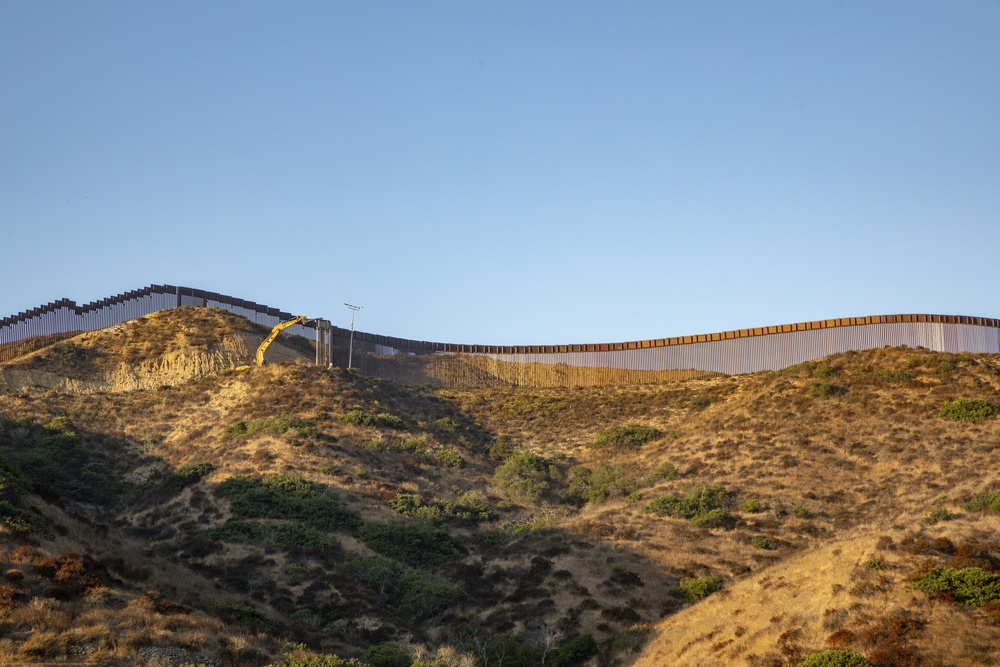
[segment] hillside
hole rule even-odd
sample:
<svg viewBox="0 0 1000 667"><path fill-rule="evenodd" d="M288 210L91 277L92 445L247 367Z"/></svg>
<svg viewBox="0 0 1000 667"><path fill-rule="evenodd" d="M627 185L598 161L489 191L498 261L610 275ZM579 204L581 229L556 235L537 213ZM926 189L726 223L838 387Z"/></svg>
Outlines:
<svg viewBox="0 0 1000 667"><path fill-rule="evenodd" d="M331 655L382 665L537 665L787 665L827 649L854 650L878 666L1000 664L1000 600L1000 495L998 474L998 418L988 412L1000 395L1000 355L944 355L921 349L886 349L840 355L777 373L669 381L641 386L460 391L418 389L307 364L311 353L279 338L268 351L268 366L235 372L267 332L225 312L186 308L160 313L103 331L38 344L38 350L0 366L0 573L0 662L265 665L346 664ZM964 590L940 585L933 596L911 586L935 580L943 568L981 568L979 607L963 604ZM939 413L956 398L985 400L985 413L966 403L953 419Z"/></svg>

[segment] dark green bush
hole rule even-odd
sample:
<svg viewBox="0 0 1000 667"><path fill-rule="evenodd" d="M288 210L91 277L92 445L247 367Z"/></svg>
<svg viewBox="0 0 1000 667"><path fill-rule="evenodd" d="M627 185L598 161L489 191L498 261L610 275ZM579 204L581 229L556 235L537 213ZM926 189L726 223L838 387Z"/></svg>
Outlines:
<svg viewBox="0 0 1000 667"><path fill-rule="evenodd" d="M486 642L469 642L462 646L463 650L473 653L477 659L477 665L498 665L504 667L537 667L542 664L538 650L528 642L519 641L513 633L510 632L494 636Z"/></svg>
<svg viewBox="0 0 1000 667"><path fill-rule="evenodd" d="M697 409L702 409L707 407L717 400L715 396L707 395L700 395L691 399L690 404L691 407Z"/></svg>
<svg viewBox="0 0 1000 667"><path fill-rule="evenodd" d="M673 480L680 477L680 472L674 464L670 462L665 462L648 474L643 480L644 485L651 485L664 480Z"/></svg>
<svg viewBox="0 0 1000 667"><path fill-rule="evenodd" d="M278 416L253 420L240 420L229 426L224 433L223 440L229 440L241 438L261 433L266 434L281 435L293 429L301 436L316 437L320 436L319 431L312 422L295 416Z"/></svg>
<svg viewBox="0 0 1000 667"><path fill-rule="evenodd" d="M654 500L646 505L645 509L647 512L691 519L701 514L720 508L722 503L726 496L725 488L720 484L709 486L700 486L695 488L686 496L682 498L669 494Z"/></svg>
<svg viewBox="0 0 1000 667"><path fill-rule="evenodd" d="M60 416L53 419L42 427L47 430L68 435L78 435L78 431L76 427L68 417Z"/></svg>
<svg viewBox="0 0 1000 667"><path fill-rule="evenodd" d="M54 433L43 438L40 444L15 456L14 461L23 474L32 481L33 486L43 486L47 492L80 502L109 505L119 498L125 488L117 476L102 462L95 458L81 436L69 431L72 425L67 421L58 423L58 428L50 428L52 423L65 418L58 418L45 427Z"/></svg>
<svg viewBox="0 0 1000 667"><path fill-rule="evenodd" d="M736 524L736 518L724 510L718 508L697 514L690 521L690 526L698 528L721 528L732 529Z"/></svg>
<svg viewBox="0 0 1000 667"><path fill-rule="evenodd" d="M365 427L386 428L398 430L405 430L406 426L402 418L388 413L369 414L360 409L356 409L348 412L337 418L340 422Z"/></svg>
<svg viewBox="0 0 1000 667"><path fill-rule="evenodd" d="M488 455L491 460L502 461L514 454L518 449L511 438L505 435L497 436L496 441L490 446Z"/></svg>
<svg viewBox="0 0 1000 667"><path fill-rule="evenodd" d="M275 630L275 625L266 615L248 604L234 603L221 605L218 609L223 615L228 617L235 623L244 626L248 629L257 632L270 632Z"/></svg>
<svg viewBox="0 0 1000 667"><path fill-rule="evenodd" d="M366 661L373 667L410 667L413 661L413 659L409 652L394 642L386 642L368 648L366 652Z"/></svg>
<svg viewBox="0 0 1000 667"><path fill-rule="evenodd" d="M863 656L852 651L842 650L830 650L818 653L809 656L804 660L791 667L874 667Z"/></svg>
<svg viewBox="0 0 1000 667"><path fill-rule="evenodd" d="M430 498L424 498L415 494L397 493L387 504L397 512L416 519L428 520L436 522L457 521L468 523L474 523L490 520L494 517L494 513L480 492L470 491L461 494L455 501L448 501Z"/></svg>
<svg viewBox="0 0 1000 667"><path fill-rule="evenodd" d="M377 593L382 600L396 607L396 613L403 617L428 618L444 610L463 594L463 589L459 585L452 583L440 576L414 569L406 568L391 560L379 557L369 557L359 554L348 554L341 565L341 572L350 576L354 576Z"/></svg>
<svg viewBox="0 0 1000 667"><path fill-rule="evenodd" d="M456 468L461 468L465 466L466 460L458 453L448 449L439 449L434 452L434 457L439 461L449 467Z"/></svg>
<svg viewBox="0 0 1000 667"><path fill-rule="evenodd" d="M844 393L844 390L838 385L828 382L813 382L810 385L808 394L812 397L826 398Z"/></svg>
<svg viewBox="0 0 1000 667"><path fill-rule="evenodd" d="M866 367L857 374L855 380L860 383L879 384L891 384L903 382L912 379L913 375L911 372L903 370L893 370L874 364Z"/></svg>
<svg viewBox="0 0 1000 667"><path fill-rule="evenodd" d="M753 514L762 511L763 507L759 500L755 498L747 500L739 505L739 511L745 513Z"/></svg>
<svg viewBox="0 0 1000 667"><path fill-rule="evenodd" d="M595 440L594 445L600 448L615 449L619 450L636 448L663 437L662 431L654 427L649 427L638 425L630 425L622 427L615 427L603 433Z"/></svg>
<svg viewBox="0 0 1000 667"><path fill-rule="evenodd" d="M997 410L996 406L982 399L959 398L949 402L939 411L939 416L956 420L974 422L980 422L984 421L995 414Z"/></svg>
<svg viewBox="0 0 1000 667"><path fill-rule="evenodd" d="M303 644L285 651L281 662L267 667L367 667L367 663L362 662L354 658L346 659L333 654L319 654L307 650Z"/></svg>
<svg viewBox="0 0 1000 667"><path fill-rule="evenodd" d="M11 462L0 453L0 499L13 501L19 498L23 495L31 492L32 487L31 480L27 477Z"/></svg>
<svg viewBox="0 0 1000 667"><path fill-rule="evenodd" d="M444 562L465 556L468 552L465 546L444 529L439 528L428 522L416 521L391 521L386 523L376 522L366 522L358 529L358 536L370 548L379 554L423 568L435 566Z"/></svg>
<svg viewBox="0 0 1000 667"><path fill-rule="evenodd" d="M503 491L516 500L530 504L536 504L549 487L550 475L548 462L533 453L521 451L514 454L507 458L504 463L495 470L492 480L492 485Z"/></svg>
<svg viewBox="0 0 1000 667"><path fill-rule="evenodd" d="M987 603L1000 601L1000 575L990 573L980 567L968 567L959 569L947 567L925 573L919 580L908 587L919 590L930 596L948 598L975 607L981 607Z"/></svg>
<svg viewBox="0 0 1000 667"><path fill-rule="evenodd" d="M950 512L947 508L939 506L933 509L923 520L924 524L932 525L942 521L946 521L954 519L956 515Z"/></svg>
<svg viewBox="0 0 1000 667"><path fill-rule="evenodd" d="M164 485L171 491L176 492L196 482L211 473L216 469L215 464L207 463L194 463L184 465L174 470L165 480Z"/></svg>
<svg viewBox="0 0 1000 667"><path fill-rule="evenodd" d="M598 650L597 643L591 634L587 633L575 637L548 655L544 662L545 667L571 667L587 660L597 654Z"/></svg>
<svg viewBox="0 0 1000 667"><path fill-rule="evenodd" d="M291 521L269 521L265 522L229 521L221 526L205 531L206 536L215 540L252 544L285 549L297 548L314 550L329 549L333 544L333 540L330 536L297 522Z"/></svg>
<svg viewBox="0 0 1000 667"><path fill-rule="evenodd" d="M356 530L362 523L360 516L324 487L297 476L272 475L260 478L241 475L226 479L215 488L216 495L230 499L231 512L237 518L279 519L296 521L320 530Z"/></svg>
<svg viewBox="0 0 1000 667"><path fill-rule="evenodd" d="M984 493L978 494L963 504L963 508L968 511L996 513L1000 513L1000 491L996 491L991 493Z"/></svg>
<svg viewBox="0 0 1000 667"><path fill-rule="evenodd" d="M719 590L721 590L722 586L720 581L713 577L703 577L701 578L692 578L682 579L679 583L679 587L688 601L694 602L698 601Z"/></svg>
<svg viewBox="0 0 1000 667"><path fill-rule="evenodd" d="M612 498L628 496L634 489L636 483L628 477L620 467L603 465L592 470L584 466L574 466L567 472L567 489L565 498L567 502L580 506L587 503L600 504Z"/></svg>

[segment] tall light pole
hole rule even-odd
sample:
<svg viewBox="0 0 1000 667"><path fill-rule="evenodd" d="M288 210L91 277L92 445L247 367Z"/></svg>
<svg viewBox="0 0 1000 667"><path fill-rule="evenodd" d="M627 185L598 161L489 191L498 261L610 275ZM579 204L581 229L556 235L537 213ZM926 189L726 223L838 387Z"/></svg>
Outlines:
<svg viewBox="0 0 1000 667"><path fill-rule="evenodd" d="M344 305L350 309L351 309L352 313L350 325L351 332L350 337L348 371L350 371L352 366L353 342L355 313L363 308L362 307L349 304L345 302Z"/></svg>

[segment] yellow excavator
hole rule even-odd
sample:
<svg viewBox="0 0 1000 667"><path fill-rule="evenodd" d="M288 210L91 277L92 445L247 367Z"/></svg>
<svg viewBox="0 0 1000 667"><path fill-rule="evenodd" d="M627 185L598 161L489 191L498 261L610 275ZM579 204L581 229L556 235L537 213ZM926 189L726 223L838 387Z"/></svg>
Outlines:
<svg viewBox="0 0 1000 667"><path fill-rule="evenodd" d="M259 367L264 365L264 354L269 345L273 342L280 332L294 325L304 321L308 318L302 314L292 319L278 324L273 327L268 337L261 343L256 352L255 365ZM236 371L252 368L248 365L236 367Z"/></svg>

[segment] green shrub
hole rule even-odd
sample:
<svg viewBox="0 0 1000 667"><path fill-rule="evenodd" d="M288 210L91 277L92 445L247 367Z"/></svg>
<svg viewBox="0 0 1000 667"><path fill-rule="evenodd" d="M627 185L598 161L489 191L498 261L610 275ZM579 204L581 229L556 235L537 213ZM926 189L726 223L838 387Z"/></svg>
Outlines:
<svg viewBox="0 0 1000 667"><path fill-rule="evenodd" d="M954 371L957 367L953 361L949 360L941 360L935 367L935 372L942 374L946 374Z"/></svg>
<svg viewBox="0 0 1000 667"><path fill-rule="evenodd" d="M576 636L545 657L544 667L570 667L584 662L598 653L598 644L591 634L587 633Z"/></svg>
<svg viewBox="0 0 1000 667"><path fill-rule="evenodd" d="M22 496L31 492L32 488L31 480L27 477L11 462L0 453L0 499L12 501L16 500Z"/></svg>
<svg viewBox="0 0 1000 667"><path fill-rule="evenodd" d="M700 486L695 488L686 496L682 498L672 495L665 495L647 504L645 508L647 512L691 519L699 515L719 508L726 495L725 489L720 483L712 486Z"/></svg>
<svg viewBox="0 0 1000 667"><path fill-rule="evenodd" d="M300 435L306 437L319 437L320 433L313 423L309 421L296 416L277 416L252 420L240 420L227 427L223 437L224 441L247 437L258 434L282 435L290 430L294 430Z"/></svg>
<svg viewBox="0 0 1000 667"><path fill-rule="evenodd" d="M300 548L314 550L330 549L334 543L330 536L297 522L291 521L278 521L256 522L234 520L205 531L207 537L214 540L251 544L259 544L265 546L286 549Z"/></svg>
<svg viewBox="0 0 1000 667"><path fill-rule="evenodd" d="M368 663L373 667L410 667L413 661L409 652L394 642L386 642L368 648L365 656Z"/></svg>
<svg viewBox="0 0 1000 667"><path fill-rule="evenodd" d="M696 514L690 521L691 526L697 528L723 528L730 529L734 527L736 523L736 518L724 510L719 508Z"/></svg>
<svg viewBox="0 0 1000 667"><path fill-rule="evenodd" d="M45 426L53 434L43 437L40 444L14 456L14 461L24 476L31 480L33 486L43 486L50 492L78 502L98 504L107 506L118 500L125 487L112 471L92 454L92 450L81 436L71 431L72 424L64 418L57 418ZM58 427L49 428L58 421Z"/></svg>
<svg viewBox="0 0 1000 667"><path fill-rule="evenodd" d="M341 572L357 578L376 592L382 600L396 607L397 614L404 617L428 618L444 610L464 593L462 588L440 576L414 569L406 568L391 560L379 557L374 558L353 553L347 555L341 565Z"/></svg>
<svg viewBox="0 0 1000 667"><path fill-rule="evenodd" d="M405 430L406 426L401 417L387 413L369 414L360 409L356 409L348 412L338 417L339 422L365 427L386 428L398 430Z"/></svg>
<svg viewBox="0 0 1000 667"><path fill-rule="evenodd" d="M956 420L974 422L980 422L984 421L996 413L997 409L995 405L981 399L960 398L949 402L939 411L939 416Z"/></svg>
<svg viewBox="0 0 1000 667"><path fill-rule="evenodd" d="M427 446L425 440L421 438L415 438L393 443L391 447L396 450L409 452L415 454L423 454L427 450Z"/></svg>
<svg viewBox="0 0 1000 667"><path fill-rule="evenodd" d="M461 468L465 466L466 460L458 453L448 449L439 449L434 452L435 458L449 467L456 468Z"/></svg>
<svg viewBox="0 0 1000 667"><path fill-rule="evenodd" d="M959 569L944 567L926 573L908 588L919 590L932 597L942 597L960 602L973 607L981 607L989 602L1000 601L1000 575L990 573L980 567L968 567Z"/></svg>
<svg viewBox="0 0 1000 667"><path fill-rule="evenodd" d="M644 485L651 485L664 480L673 480L680 477L680 472L676 466L670 462L665 462L649 473L643 480Z"/></svg>
<svg viewBox="0 0 1000 667"><path fill-rule="evenodd" d="M791 508L791 512L796 516L802 518L811 518L813 514L812 510L805 505L801 503L794 503Z"/></svg>
<svg viewBox="0 0 1000 667"><path fill-rule="evenodd" d="M275 625L266 615L248 604L236 603L224 604L218 607L219 611L236 623L256 632L270 632L275 630Z"/></svg>
<svg viewBox="0 0 1000 667"><path fill-rule="evenodd" d="M17 503L9 500L0 500L0 525L15 533L30 533L42 536L49 536L50 532L43 517L33 508L24 507Z"/></svg>
<svg viewBox="0 0 1000 667"><path fill-rule="evenodd" d="M662 431L654 427L649 427L638 425L629 425L622 427L615 427L606 431L597 438L594 443L595 447L620 450L637 448L649 442L654 441L663 437Z"/></svg>
<svg viewBox="0 0 1000 667"><path fill-rule="evenodd" d="M465 556L468 552L464 545L445 530L427 522L391 521L386 523L376 522L366 522L358 529L358 536L370 548L379 554L423 568L435 566L444 562Z"/></svg>
<svg viewBox="0 0 1000 667"><path fill-rule="evenodd" d="M813 377L820 378L829 378L835 374L835 370L825 363L818 363L814 368L812 373Z"/></svg>
<svg viewBox="0 0 1000 667"><path fill-rule="evenodd" d="M827 382L814 382L810 384L808 395L815 398L826 398L844 393L844 390L839 386L835 384Z"/></svg>
<svg viewBox="0 0 1000 667"><path fill-rule="evenodd" d="M946 521L954 519L955 515L946 508L940 506L933 509L923 520L924 524L932 525L942 521Z"/></svg>
<svg viewBox="0 0 1000 667"><path fill-rule="evenodd" d="M48 535L49 533L43 518L37 511L22 506L19 501L22 496L28 494L32 489L31 480L27 477L10 461L0 454L0 525L14 532L23 533L34 533L40 535Z"/></svg>
<svg viewBox="0 0 1000 667"><path fill-rule="evenodd" d="M612 498L628 496L634 489L635 484L619 466L602 465L592 471L584 466L574 466L567 472L567 485L566 500L572 504L580 505L588 503L599 504Z"/></svg>
<svg viewBox="0 0 1000 667"><path fill-rule="evenodd" d="M968 511L996 513L1000 513L1000 491L989 493L984 493L978 494L963 504L963 508Z"/></svg>
<svg viewBox="0 0 1000 667"><path fill-rule="evenodd" d="M307 650L304 644L296 645L286 645L281 662L267 667L367 667L367 664L354 658L348 659L342 658L333 654L319 654Z"/></svg>
<svg viewBox="0 0 1000 667"><path fill-rule="evenodd" d="M500 435L489 449L488 455L491 460L503 461L518 451L518 449L511 438L505 435Z"/></svg>
<svg viewBox="0 0 1000 667"><path fill-rule="evenodd" d="M79 434L77 428L68 417L60 416L53 419L43 426L44 429L58 433L75 436Z"/></svg>
<svg viewBox="0 0 1000 667"><path fill-rule="evenodd" d="M763 508L759 500L755 498L746 501L739 505L739 511L745 513L751 514L760 512Z"/></svg>
<svg viewBox="0 0 1000 667"><path fill-rule="evenodd" d="M884 563L881 559L877 558L873 558L865 562L865 566L866 570L873 571L877 571L883 569Z"/></svg>
<svg viewBox="0 0 1000 667"><path fill-rule="evenodd" d="M791 667L872 667L872 665L861 655L852 651L842 650L830 650L820 653L812 654L802 661Z"/></svg>
<svg viewBox="0 0 1000 667"><path fill-rule="evenodd" d="M215 470L216 466L210 463L194 463L184 465L174 470L167 478L164 482L164 486L173 492L177 492L186 487L198 481Z"/></svg>
<svg viewBox="0 0 1000 667"><path fill-rule="evenodd" d="M397 613L402 617L428 618L436 615L452 605L464 592L461 586L451 582L444 577L414 569L405 569L399 581L400 594L397 606Z"/></svg>
<svg viewBox="0 0 1000 667"><path fill-rule="evenodd" d="M529 504L536 504L549 487L550 475L548 463L542 458L532 453L523 451L516 453L509 457L495 471L491 482L493 486L505 492L513 499Z"/></svg>
<svg viewBox="0 0 1000 667"><path fill-rule="evenodd" d="M463 492L456 501L448 501L432 498L428 499L414 494L398 493L386 503L394 510L412 518L438 522L451 521L458 521L468 523L474 523L491 520L495 516L482 494L476 491Z"/></svg>
<svg viewBox="0 0 1000 667"><path fill-rule="evenodd" d="M679 583L679 587L684 594L687 600L691 602L696 602L721 589L722 587L721 583L717 578L709 577L682 579Z"/></svg>
<svg viewBox="0 0 1000 667"><path fill-rule="evenodd" d="M888 369L877 365L869 365L856 375L856 381L860 382L878 384L890 384L903 382L912 379L913 375L910 371Z"/></svg>
<svg viewBox="0 0 1000 667"><path fill-rule="evenodd" d="M750 540L751 545L757 548L767 550L772 549L774 545L768 537L764 536L755 536Z"/></svg>
<svg viewBox="0 0 1000 667"><path fill-rule="evenodd" d="M229 477L216 487L215 492L218 496L228 498L233 516L240 518L293 520L320 530L355 530L362 524L360 516L348 507L336 496L321 486L298 476L271 475L259 479L244 475Z"/></svg>
<svg viewBox="0 0 1000 667"><path fill-rule="evenodd" d="M703 409L707 407L717 400L715 396L707 395L700 395L691 399L690 404L691 407L697 409Z"/></svg>
<svg viewBox="0 0 1000 667"><path fill-rule="evenodd" d="M494 636L484 643L480 641L469 641L462 646L463 650L473 653L477 659L476 664L484 666L519 667L536 667L542 664L538 650L531 643L520 641L511 631L503 634Z"/></svg>

